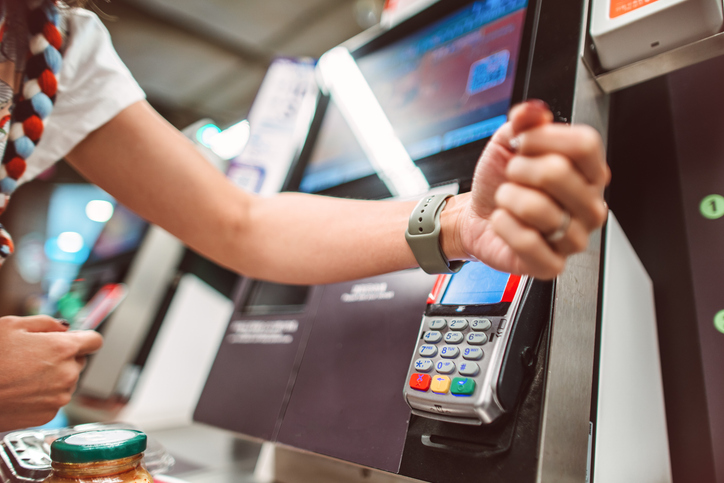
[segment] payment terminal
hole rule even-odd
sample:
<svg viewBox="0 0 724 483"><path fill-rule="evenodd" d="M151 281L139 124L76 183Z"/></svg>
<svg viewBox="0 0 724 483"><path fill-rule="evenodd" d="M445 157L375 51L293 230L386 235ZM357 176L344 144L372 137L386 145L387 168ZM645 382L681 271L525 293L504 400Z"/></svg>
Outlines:
<svg viewBox="0 0 724 483"><path fill-rule="evenodd" d="M456 274L439 276L429 296L403 393L414 414L444 421L476 425L491 423L514 406L527 367L533 359L543 325L517 328L521 310L532 282L528 277L498 272L480 262L469 262Z"/></svg>

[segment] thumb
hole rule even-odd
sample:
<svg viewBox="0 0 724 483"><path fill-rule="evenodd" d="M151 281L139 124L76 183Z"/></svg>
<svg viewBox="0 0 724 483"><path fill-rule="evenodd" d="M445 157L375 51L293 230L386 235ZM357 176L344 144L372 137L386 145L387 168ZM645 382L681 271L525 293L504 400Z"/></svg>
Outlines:
<svg viewBox="0 0 724 483"><path fill-rule="evenodd" d="M68 326L66 321L61 319L60 320L49 316L42 315L38 316L22 317L19 322L19 325L28 332L64 332L68 330Z"/></svg>
<svg viewBox="0 0 724 483"><path fill-rule="evenodd" d="M95 331L89 330L81 330L79 331L73 331L67 334L68 337L73 337L78 345L78 350L76 356L83 356L91 354L99 350L104 342L102 336Z"/></svg>
<svg viewBox="0 0 724 483"><path fill-rule="evenodd" d="M526 131L539 126L553 122L554 118L549 106L543 101L536 99L531 99L515 106L510 110L509 118L511 125L512 135L516 136Z"/></svg>

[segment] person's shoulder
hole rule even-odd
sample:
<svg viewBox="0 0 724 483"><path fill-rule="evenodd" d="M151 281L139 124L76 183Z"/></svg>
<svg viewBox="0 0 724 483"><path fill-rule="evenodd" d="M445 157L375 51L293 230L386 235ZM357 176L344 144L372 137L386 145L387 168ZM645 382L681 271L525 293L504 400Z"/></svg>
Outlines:
<svg viewBox="0 0 724 483"><path fill-rule="evenodd" d="M62 15L69 21L83 22L92 21L96 22L100 22L98 16L93 12L89 10L84 8L74 7L67 7L61 10Z"/></svg>
<svg viewBox="0 0 724 483"><path fill-rule="evenodd" d="M63 20L65 24L65 29L71 38L82 33L106 33L106 28L95 13L83 8L67 8L62 10Z"/></svg>
<svg viewBox="0 0 724 483"><path fill-rule="evenodd" d="M110 35L105 26L94 12L81 8L66 8L61 11L63 25L62 29L67 36L63 55L68 68L96 57L100 54L106 54L111 45Z"/></svg>

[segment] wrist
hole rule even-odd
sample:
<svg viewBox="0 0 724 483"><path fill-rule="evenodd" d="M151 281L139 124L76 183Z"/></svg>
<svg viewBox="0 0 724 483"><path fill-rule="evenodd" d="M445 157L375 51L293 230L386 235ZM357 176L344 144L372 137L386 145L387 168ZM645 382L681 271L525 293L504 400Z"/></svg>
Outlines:
<svg viewBox="0 0 724 483"><path fill-rule="evenodd" d="M440 214L440 246L445 256L449 261L464 260L472 260L473 258L464 250L461 233L461 229L466 210L467 200L471 194L468 193L454 196L448 199Z"/></svg>
<svg viewBox="0 0 724 483"><path fill-rule="evenodd" d="M442 231L442 223L441 216L448 201L454 195L443 193L425 195L417 204L410 215L408 221L408 228L405 234L405 238L419 266L426 272L430 274L446 274L458 272L464 263L463 261L452 261L447 258L443 250L441 237ZM454 233L453 229L449 232Z"/></svg>

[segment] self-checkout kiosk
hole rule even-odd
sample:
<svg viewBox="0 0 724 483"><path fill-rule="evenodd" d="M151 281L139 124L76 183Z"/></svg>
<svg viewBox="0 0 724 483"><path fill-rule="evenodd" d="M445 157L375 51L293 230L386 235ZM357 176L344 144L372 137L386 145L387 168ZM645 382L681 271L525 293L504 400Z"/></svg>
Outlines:
<svg viewBox="0 0 724 483"><path fill-rule="evenodd" d="M184 423L199 392L193 419L263 443L253 481L294 483L427 481L653 483L722 482L724 437L720 408L724 397L721 376L724 317L720 282L724 193L720 192L723 116L719 81L724 75L724 32L705 37L721 26L721 4L706 0L602 1L552 0L423 0L409 17L399 15L327 52L315 65L314 115L307 112L309 90L295 88L299 119L273 123L271 137L307 130L299 143L274 146L288 169L283 189L343 197L369 199L430 197L469 190L477 157L514 103L533 97L547 101L557 121L590 124L607 140L614 181L606 195L611 211L605 228L592 235L587 252L571 257L564 273L551 283L499 272L479 263L468 263L455 275L433 276L416 269L331 285L293 286L240 278L230 302L179 273L183 249L158 230L143 238L140 224L125 249L98 254L85 269L89 280L100 283L123 277L130 287L125 303L105 323L108 338L125 330L119 320L131 318L121 357L101 353L91 360L79 392L100 398L117 393L119 372L152 324L158 332L157 343L140 351L151 362L122 416L143 425ZM258 190L263 157L256 150L240 157L228 176L238 184ZM687 22L696 32L655 32L650 25L703 14L708 22ZM196 341L194 357L188 357L189 337L199 318L222 321ZM619 51L620 32L633 33L629 52ZM288 85L308 85L311 63L301 61L305 74ZM251 146L269 148L268 139L258 139ZM172 285L165 298L157 291ZM275 171L274 184L285 177Z"/></svg>
<svg viewBox="0 0 724 483"><path fill-rule="evenodd" d="M287 286L245 279L236 287L235 308L195 412L194 419L266 442L278 451L272 478L281 481L388 481L403 477L436 482L632 481L671 482L651 283L612 214L606 229L593 235L588 252L572 257L564 274L552 283L497 272L474 262L454 276L436 277L415 269L351 282L309 287ZM318 63L319 98L309 134L288 177L286 188L334 196L375 199L469 190L478 155L494 131L504 123L511 104L531 97L548 101L557 121L588 123L607 137L608 102L583 60L589 44L587 2L570 1L491 0L476 2L454 0L436 3L394 26L374 28L330 51ZM296 463L284 465L285 454Z"/></svg>

